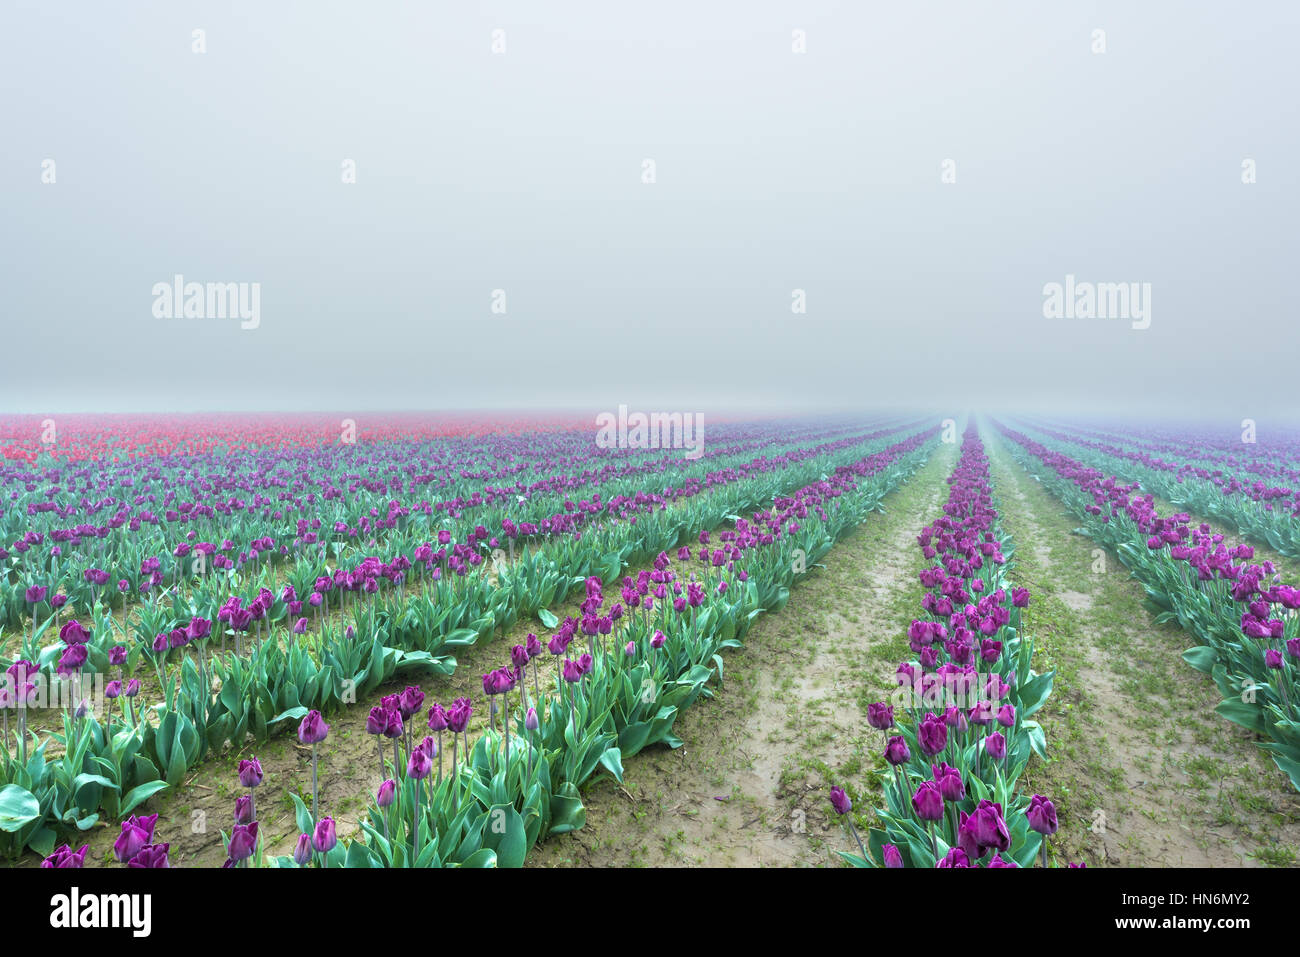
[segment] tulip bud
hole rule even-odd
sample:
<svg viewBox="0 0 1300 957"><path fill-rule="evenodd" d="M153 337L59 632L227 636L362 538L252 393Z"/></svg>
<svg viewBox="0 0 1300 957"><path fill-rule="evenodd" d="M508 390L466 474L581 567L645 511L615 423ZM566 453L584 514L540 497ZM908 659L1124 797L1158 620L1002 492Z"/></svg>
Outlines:
<svg viewBox="0 0 1300 957"><path fill-rule="evenodd" d="M257 758L247 760L241 760L238 767L238 774L241 785L248 788L257 788L262 782L264 773Z"/></svg>
<svg viewBox="0 0 1300 957"><path fill-rule="evenodd" d="M312 845L317 852L324 854L332 850L337 844L337 839L335 823L331 818L325 817L318 822L313 834Z"/></svg>
<svg viewBox="0 0 1300 957"><path fill-rule="evenodd" d="M312 851L310 838L304 833L299 836L293 855L293 859L298 866L304 866L311 861Z"/></svg>
<svg viewBox="0 0 1300 957"><path fill-rule="evenodd" d="M304 744L314 744L324 741L328 735L329 727L323 720L320 711L312 710L303 718L298 731L299 740Z"/></svg>
<svg viewBox="0 0 1300 957"><path fill-rule="evenodd" d="M1055 807L1048 798L1036 794L1031 797L1031 802L1025 813L1030 827L1034 831L1043 835L1048 836L1055 834L1059 827Z"/></svg>
<svg viewBox="0 0 1300 957"><path fill-rule="evenodd" d="M840 815L848 813L852 808L852 803L843 788L836 786L831 788L830 793L830 802L836 813Z"/></svg>
<svg viewBox="0 0 1300 957"><path fill-rule="evenodd" d="M388 779L383 782L380 786L377 793L377 803L380 808L389 808L395 801L395 793L396 785L394 780Z"/></svg>

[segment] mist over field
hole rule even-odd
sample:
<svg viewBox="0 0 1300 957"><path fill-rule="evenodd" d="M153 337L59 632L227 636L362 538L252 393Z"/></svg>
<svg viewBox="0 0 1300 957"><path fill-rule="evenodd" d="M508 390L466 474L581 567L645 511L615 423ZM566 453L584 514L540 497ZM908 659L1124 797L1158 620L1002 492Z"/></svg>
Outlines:
<svg viewBox="0 0 1300 957"><path fill-rule="evenodd" d="M1205 417L1279 425L1294 418L1292 268L1297 257L1296 5L953 3L665 2L649 8L583 2L420 5L134 3L124 6L16 1L0 10L0 254L4 262L4 412L531 408L704 410L716 415L844 408L1005 408L1054 414ZM184 292L160 306L157 290L175 281L258 286L257 319L185 315ZM1050 284L1072 291L1059 319L1044 317Z"/></svg>
<svg viewBox="0 0 1300 957"><path fill-rule="evenodd" d="M1288 884L1265 869L1300 867L1300 432L1294 295L1300 219L1300 4L1201 0L667 0L649 5L590 0L131 0L4 0L0 18L0 878L25 934L94 929L191 945L196 900L226 900L243 870L556 869L601 926L664 927L692 940L679 871L749 868L794 885L811 869L1108 869L1033 899L993 891L976 905L1010 943L1097 931L1289 929ZM340 875L246 877L258 935L356 932L370 950L422 921L356 919ZM874 920L855 874L838 874L850 910L807 881L809 902L771 886L787 912L945 938L968 931L972 905L883 896ZM674 868L671 885L620 874L616 899L601 871ZM489 917L512 903L504 884L466 903ZM215 897L194 886L202 870L221 871ZM34 868L98 872L22 879Z"/></svg>

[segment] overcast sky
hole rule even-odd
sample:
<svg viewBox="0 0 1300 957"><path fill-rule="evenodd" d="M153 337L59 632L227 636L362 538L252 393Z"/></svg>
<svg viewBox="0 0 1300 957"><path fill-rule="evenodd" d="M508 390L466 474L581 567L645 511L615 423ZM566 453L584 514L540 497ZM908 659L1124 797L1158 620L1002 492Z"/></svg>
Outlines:
<svg viewBox="0 0 1300 957"><path fill-rule="evenodd" d="M516 406L675 409L954 405L1271 417L1296 411L1295 281L1298 247L1297 3L652 2L134 2L118 4L7 0L0 9L0 220L4 321L0 411L350 409ZM1044 318L1044 285L1075 281L1150 283L1149 329L1125 320ZM185 281L260 283L258 328L219 318L156 319L154 285ZM1244 160L1254 159L1257 183L1242 183ZM805 290L807 313L791 312L796 290ZM505 314L493 314L494 289L505 291ZM345 159L355 161L355 183L343 183Z"/></svg>

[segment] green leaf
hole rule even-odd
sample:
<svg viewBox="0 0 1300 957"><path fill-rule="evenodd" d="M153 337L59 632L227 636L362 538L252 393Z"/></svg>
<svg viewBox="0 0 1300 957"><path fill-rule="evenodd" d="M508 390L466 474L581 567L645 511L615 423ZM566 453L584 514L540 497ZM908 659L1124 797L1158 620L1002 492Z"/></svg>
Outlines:
<svg viewBox="0 0 1300 957"><path fill-rule="evenodd" d="M519 868L523 866L528 846L523 819L512 805L499 805L491 808L488 813L488 824L483 834L484 848L493 850L496 855L496 866L502 868Z"/></svg>
<svg viewBox="0 0 1300 957"><path fill-rule="evenodd" d="M39 801L32 793L15 784L9 784L0 790L0 830L13 833L41 816Z"/></svg>
<svg viewBox="0 0 1300 957"><path fill-rule="evenodd" d="M621 759L621 750L617 747L609 747L600 757L599 762L614 775L617 780L622 781L624 772Z"/></svg>
<svg viewBox="0 0 1300 957"><path fill-rule="evenodd" d="M463 868L492 868L497 867L497 854L489 848L483 848L466 858L459 866Z"/></svg>
<svg viewBox="0 0 1300 957"><path fill-rule="evenodd" d="M1198 646L1189 649L1182 654L1183 660L1194 668L1209 675L1219 659L1217 650L1210 646Z"/></svg>
<svg viewBox="0 0 1300 957"><path fill-rule="evenodd" d="M156 780L139 785L125 795L118 816L124 816L128 814L137 806L147 800L155 794L169 786L166 781Z"/></svg>
<svg viewBox="0 0 1300 957"><path fill-rule="evenodd" d="M300 719L304 717L309 713L309 709L303 706L299 706L288 709L271 719L267 723L268 727L274 725L283 720L292 719Z"/></svg>
<svg viewBox="0 0 1300 957"><path fill-rule="evenodd" d="M547 609L543 608L538 610L538 618L547 629L555 629L559 623L559 619L551 612Z"/></svg>
<svg viewBox="0 0 1300 957"><path fill-rule="evenodd" d="M1248 704L1237 699L1228 699L1223 701L1216 707L1216 711L1222 716L1235 723L1261 734L1268 734L1264 724L1262 709L1255 703Z"/></svg>

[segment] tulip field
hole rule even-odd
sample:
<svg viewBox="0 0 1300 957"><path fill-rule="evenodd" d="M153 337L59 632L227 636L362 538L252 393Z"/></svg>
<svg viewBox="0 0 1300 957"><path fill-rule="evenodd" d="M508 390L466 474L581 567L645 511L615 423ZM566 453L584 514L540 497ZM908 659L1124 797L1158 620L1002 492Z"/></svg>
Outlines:
<svg viewBox="0 0 1300 957"><path fill-rule="evenodd" d="M296 868L751 865L909 868L1294 865L1300 840L1300 587L1300 438L1245 444L1232 435L1120 423L886 413L713 421L698 451L599 442L590 417L390 414L358 422L325 415L68 416L48 442L40 416L0 416L0 708L6 745L0 777L0 853L8 866Z"/></svg>

